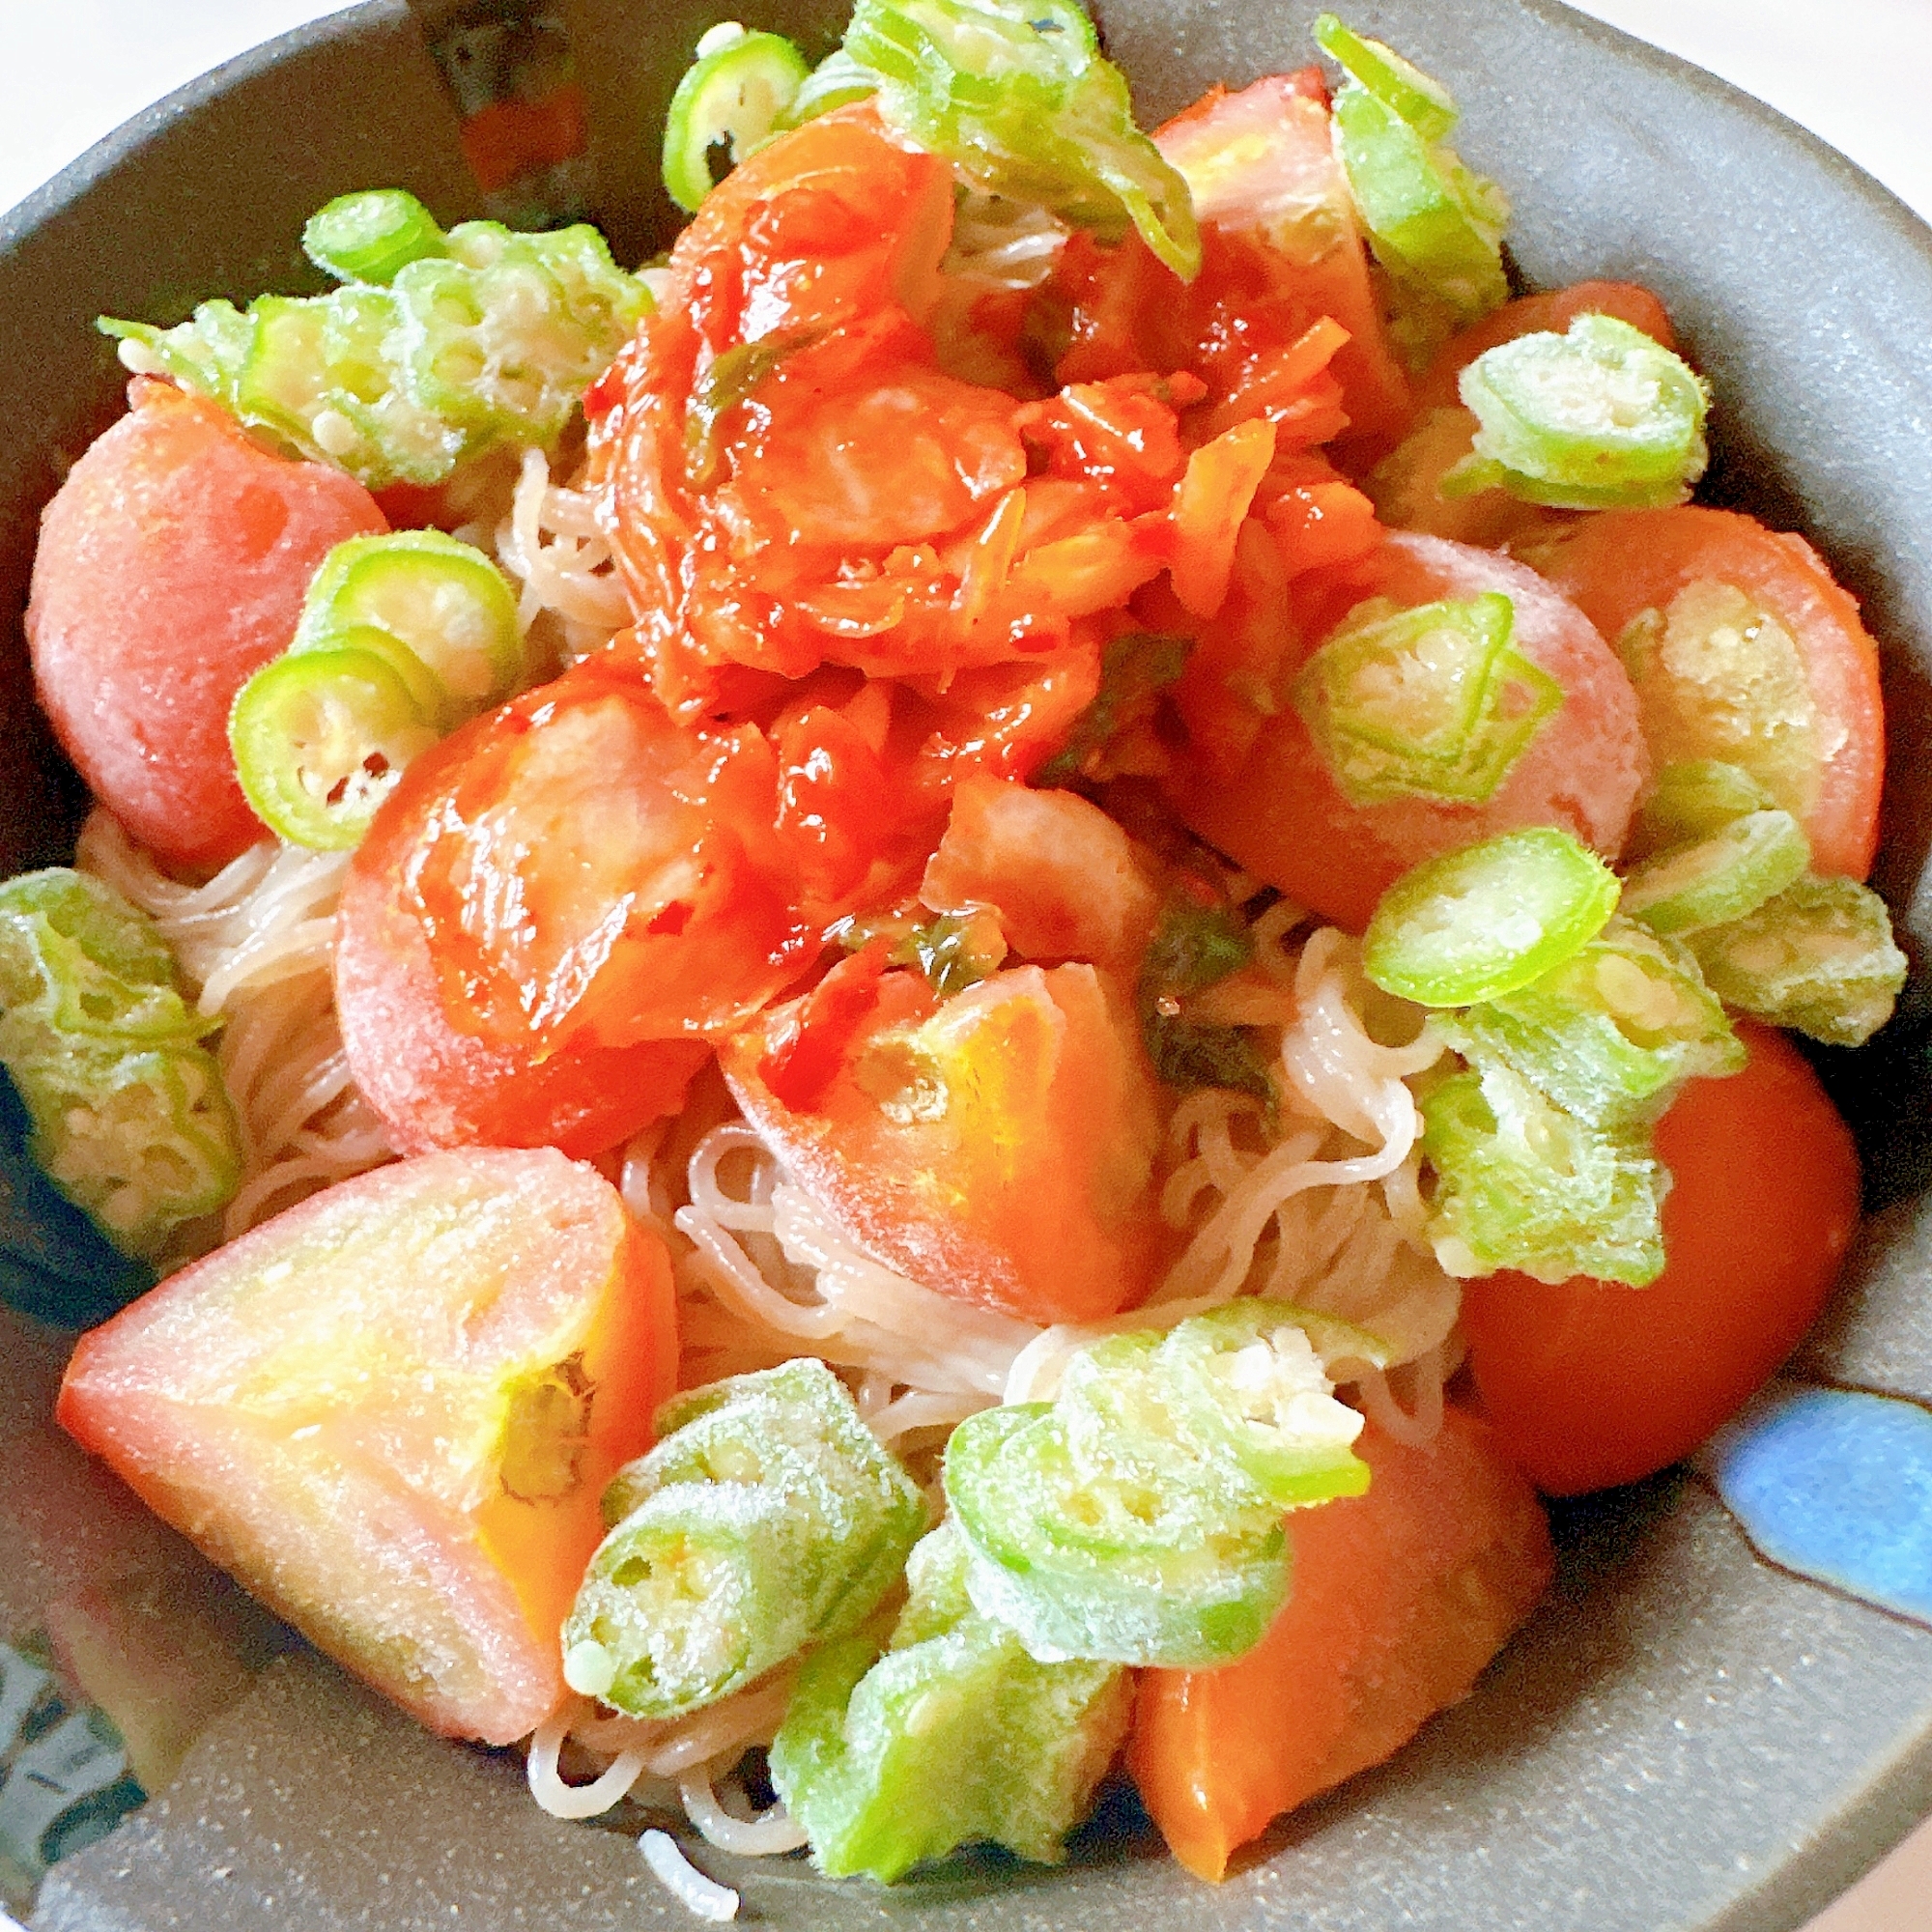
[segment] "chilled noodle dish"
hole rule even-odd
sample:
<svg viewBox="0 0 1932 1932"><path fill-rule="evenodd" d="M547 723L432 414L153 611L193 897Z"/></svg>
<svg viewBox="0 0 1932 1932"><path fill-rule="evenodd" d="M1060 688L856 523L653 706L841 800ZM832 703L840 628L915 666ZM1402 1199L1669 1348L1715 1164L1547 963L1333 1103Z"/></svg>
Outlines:
<svg viewBox="0 0 1932 1932"><path fill-rule="evenodd" d="M1885 1024L1906 970L1868 873L1884 769L1876 648L1804 540L1697 502L1710 398L1653 294L1614 281L1513 296L1501 253L1508 201L1454 152L1455 101L1396 53L1323 15L1318 66L1209 94L1150 137L1072 0L860 0L842 45L814 70L789 42L724 22L704 35L668 115L664 179L692 219L660 263L626 273L592 229L446 228L400 189L344 195L303 236L330 294L205 302L178 326L104 319L131 378L128 412L82 456L46 513L27 625L42 703L95 797L72 864L0 885L0 1053L16 1097L18 1172L61 1215L77 1345L59 1407L64 1426L283 1618L439 1733L524 1750L533 1797L558 1818L623 1818L654 1873L704 1918L737 1910L669 1833L886 1883L978 1843L1049 1862L1122 1776L1183 1863L1212 1880L1278 1815L1386 1756L1473 1683L1548 1587L1553 1560L1540 1499L1633 1481L1688 1455L1778 1368L1830 1293L1859 1207L1852 1142L1788 1034L1852 1046Z"/></svg>

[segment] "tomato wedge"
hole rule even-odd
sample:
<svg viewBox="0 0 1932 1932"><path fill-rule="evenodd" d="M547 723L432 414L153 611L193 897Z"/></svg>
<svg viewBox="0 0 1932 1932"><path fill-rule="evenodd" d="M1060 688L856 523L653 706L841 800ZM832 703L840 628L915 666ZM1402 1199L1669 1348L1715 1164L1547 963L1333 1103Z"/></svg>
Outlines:
<svg viewBox="0 0 1932 1932"><path fill-rule="evenodd" d="M1463 1315L1477 1388L1505 1451L1547 1493L1569 1494L1639 1479L1690 1453L1770 1377L1814 1321L1840 1269L1858 1217L1861 1177L1853 1138L1805 1061L1781 1035L1749 1021L1737 1023L1750 1059L1735 1076L1690 1081L1656 1128L1656 1150L1674 1179L1662 1210L1666 1267L1653 1284L1640 1290L1579 1278L1553 1287L1507 1272L1465 1283Z"/></svg>
<svg viewBox="0 0 1932 1932"><path fill-rule="evenodd" d="M422 924L453 1023L486 1039L543 1052L579 1037L605 1047L699 1035L741 1019L776 993L797 969L798 935L787 903L794 883L776 843L778 764L756 728L687 729L676 724L639 683L582 670L515 700L449 742L420 779L415 768L384 811L384 849L393 847L397 820L415 828L401 857L398 892ZM367 877L378 861L359 854L355 869Z"/></svg>
<svg viewBox="0 0 1932 1932"><path fill-rule="evenodd" d="M466 1150L396 1164L327 1189L187 1267L78 1344L58 1402L61 1424L124 1476L146 1501L311 1638L435 1730L502 1746L532 1730L564 1695L557 1633L602 1530L600 1493L617 1468L649 1446L651 1414L675 1383L675 1312L668 1259L659 1238L634 1223L609 1181L554 1152Z"/></svg>
<svg viewBox="0 0 1932 1932"><path fill-rule="evenodd" d="M724 1072L748 1120L835 1217L879 1255L932 1291L1040 1322L1090 1320L1111 1314L1144 1295L1162 1256L1151 1179L1158 1137L1158 1095L1129 1012L1092 965L1004 970L940 1006L918 975L890 973L871 990L869 1011L835 1014L845 1056L837 1070L793 1093L811 1106L786 1107L764 1078L764 1065L792 1070L783 1050L810 1003L778 1009L720 1050Z"/></svg>
<svg viewBox="0 0 1932 1932"><path fill-rule="evenodd" d="M1347 583L1348 601L1381 595L1405 609L1499 591L1512 603L1512 644L1561 686L1561 702L1516 759L1494 794L1482 805L1406 796L1359 806L1347 799L1307 724L1292 703L1281 703L1261 727L1244 761L1231 773L1219 772L1199 750L1168 783L1173 808L1189 827L1259 877L1340 925L1360 932L1383 892L1409 867L1427 858L1518 826L1551 825L1568 831L1608 857L1618 853L1647 767L1631 682L1588 618L1528 568L1490 553L1432 537L1396 534Z"/></svg>
<svg viewBox="0 0 1932 1932"><path fill-rule="evenodd" d="M1368 1428L1355 1445L1374 1472L1369 1492L1290 1516L1294 1566L1290 1599L1260 1646L1231 1664L1208 1671L1149 1670L1141 1675L1127 1762L1144 1801L1177 1857L1199 1877L1219 1881L1233 1854L1279 1815L1393 1753L1437 1711L1460 1700L1548 1587L1553 1567L1547 1523L1534 1496L1478 1419L1451 1407L1435 1441L1425 1450L1405 1446Z"/></svg>
<svg viewBox="0 0 1932 1932"><path fill-rule="evenodd" d="M26 624L39 695L57 734L96 796L137 838L166 859L193 867L217 866L268 835L242 794L227 739L228 711L241 685L290 642L311 575L335 543L387 528L377 503L355 480L324 465L286 460L258 447L224 410L156 381L132 385L133 410L89 446L44 513Z"/></svg>
<svg viewBox="0 0 1932 1932"><path fill-rule="evenodd" d="M1884 761L1884 723L1877 647L1861 623L1856 604L1804 537L1774 531L1743 513L1687 505L1592 516L1530 557L1618 648L1636 681L1645 731L1656 764L1704 756L1745 765L1802 821L1811 841L1813 869L1863 879L1876 851Z"/></svg>
<svg viewBox="0 0 1932 1932"><path fill-rule="evenodd" d="M1320 318L1329 318L1349 333L1333 359L1350 439L1388 441L1400 434L1410 405L1408 383L1389 343L1348 183L1333 148L1328 108L1305 72L1265 77L1234 94L1217 87L1155 133L1156 146L1188 182L1207 244L1203 272L1185 301L1155 304L1156 310L1185 311L1203 343L1226 339L1259 348L1293 342Z"/></svg>

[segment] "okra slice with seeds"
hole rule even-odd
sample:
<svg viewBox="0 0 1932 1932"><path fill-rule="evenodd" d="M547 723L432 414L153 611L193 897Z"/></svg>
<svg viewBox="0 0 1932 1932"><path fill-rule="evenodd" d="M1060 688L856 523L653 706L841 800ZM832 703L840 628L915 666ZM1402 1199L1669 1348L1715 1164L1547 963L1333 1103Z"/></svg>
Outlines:
<svg viewBox="0 0 1932 1932"><path fill-rule="evenodd" d="M1809 867L1810 845L1799 821L1787 811L1772 808L1737 817L1693 843L1673 847L1638 865L1624 878L1621 910L1658 933L1687 934L1741 919L1793 884Z"/></svg>
<svg viewBox="0 0 1932 1932"><path fill-rule="evenodd" d="M1364 935L1363 961L1367 977L1384 991L1428 1007L1458 1007L1517 992L1572 956L1602 930L1618 905L1619 882L1607 867L1574 836L1552 827L1527 827L1508 832L1413 867L1383 895Z"/></svg>
<svg viewBox="0 0 1932 1932"><path fill-rule="evenodd" d="M810 1645L847 1633L869 1615L898 1577L925 1520L921 1492L865 1426L838 1378L816 1361L801 1360L678 1397L659 1415L664 1438L648 1455L619 1473L605 1495L605 1514L616 1522L595 1554L563 1633L565 1677L572 1686L636 1717L673 1718L727 1695Z"/></svg>
<svg viewBox="0 0 1932 1932"><path fill-rule="evenodd" d="M226 1206L241 1181L242 1156L234 1112L213 1054L198 1045L167 1045L114 1056L84 1051L14 1069L15 1084L36 1126L29 1151L63 1193L90 1215L118 1248L128 1255L157 1261L177 1228Z"/></svg>
<svg viewBox="0 0 1932 1932"><path fill-rule="evenodd" d="M1722 1076L1742 1068L1746 1055L1690 952L1618 915L1577 953L1522 989L1435 1019L1436 1032L1458 1054L1479 1065L1500 1061L1576 1118L1599 1126L1629 1126L1658 1118L1687 1078Z"/></svg>
<svg viewBox="0 0 1932 1932"><path fill-rule="evenodd" d="M968 1582L977 1607L1014 1626L1034 1656L1188 1667L1228 1661L1258 1642L1287 1590L1288 1556L1282 1512L1363 1491L1369 1472L1350 1451L1362 1418L1337 1401L1308 1328L1313 1319L1325 1345L1374 1362L1386 1354L1370 1337L1276 1303L1250 1303L1187 1320L1166 1335L1144 1330L1105 1339L1070 1360L1054 1403L987 1410L956 1428L945 1456L945 1492L973 1557Z"/></svg>
<svg viewBox="0 0 1932 1932"><path fill-rule="evenodd" d="M1288 1593L1289 1552L1279 1511L1259 1502L1244 1478L1211 1470L1174 1437L1076 1444L1066 1417L1054 1404L990 1408L957 1426L946 1448L944 1483L949 1504L973 1555L969 1584L976 1608L1016 1630L1031 1655L1047 1662L1080 1658L1141 1665L1205 1667L1239 1657L1259 1641Z"/></svg>
<svg viewBox="0 0 1932 1932"><path fill-rule="evenodd" d="M1514 609L1506 595L1492 591L1468 600L1444 600L1404 611L1378 598L1356 608L1304 667L1293 689L1293 699L1344 795L1359 807L1410 796L1474 805L1491 800L1563 697L1559 684L1513 645Z"/></svg>
<svg viewBox="0 0 1932 1932"><path fill-rule="evenodd" d="M977 1612L965 1587L970 1557L954 1527L947 1522L921 1541L905 1566L910 1596L882 1655L877 1634L860 1633L808 1657L770 1754L771 1780L791 1815L808 1833L815 1864L832 1877L865 1873L887 1884L965 1845L990 1842L1040 1862L1061 1860L1065 1836L1084 1818L1125 1732L1132 1702L1128 1673L1103 1662L1037 1662L1010 1629Z"/></svg>
<svg viewBox="0 0 1932 1932"><path fill-rule="evenodd" d="M1425 1095L1423 1151L1432 1173L1431 1242L1445 1271L1463 1278L1509 1268L1553 1284L1578 1275L1641 1287L1656 1279L1664 1263L1660 1213L1668 1175L1650 1152L1645 1133L1602 1129L1568 1113L1507 1066L1495 1063L1441 1080Z"/></svg>
<svg viewBox="0 0 1932 1932"><path fill-rule="evenodd" d="M1888 908L1875 893L1849 878L1806 875L1741 920L1692 933L1689 940L1714 991L1731 1007L1836 1046L1860 1045L1889 1020L1908 971L1908 959L1894 943Z"/></svg>
<svg viewBox="0 0 1932 1932"><path fill-rule="evenodd" d="M1709 392L1682 358L1626 322L1599 313L1576 317L1563 334L1541 330L1499 345L1475 358L1458 379L1462 400L1480 422L1469 457L1443 475L1441 493L1451 497L1497 486L1527 501L1558 508L1659 507L1686 501L1709 461L1704 433Z"/></svg>
<svg viewBox="0 0 1932 1932"><path fill-rule="evenodd" d="M14 876L0 885L0 1028L14 1058L58 1054L82 1041L108 1050L199 1041L216 1028L185 1004L174 957L153 923L106 882L70 868L58 867Z"/></svg>
<svg viewBox="0 0 1932 1932"><path fill-rule="evenodd" d="M349 630L367 626L388 633L415 656L444 693L442 722L448 725L505 699L521 686L528 666L514 595L502 574L482 552L438 530L427 528L348 539L330 552L310 582L291 653L336 647Z"/></svg>
<svg viewBox="0 0 1932 1932"><path fill-rule="evenodd" d="M374 814L410 761L437 740L439 729L419 709L407 683L384 657L365 649L333 645L273 659L237 693L228 733L242 788L263 822L289 842L319 850L346 850L358 845Z"/></svg>
<svg viewBox="0 0 1932 1932"><path fill-rule="evenodd" d="M0 1055L27 1118L26 1152L67 1200L85 1212L120 1253L150 1262L161 1254L180 1225L226 1205L241 1178L240 1134L215 1062L201 1041L212 1029L185 1001L174 961L152 922L105 883L63 867L0 884Z"/></svg>

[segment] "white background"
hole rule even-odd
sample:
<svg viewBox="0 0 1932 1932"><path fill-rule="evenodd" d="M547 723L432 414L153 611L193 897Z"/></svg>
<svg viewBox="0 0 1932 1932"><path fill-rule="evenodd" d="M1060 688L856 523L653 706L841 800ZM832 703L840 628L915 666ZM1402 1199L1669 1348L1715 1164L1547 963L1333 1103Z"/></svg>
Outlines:
<svg viewBox="0 0 1932 1932"><path fill-rule="evenodd" d="M1818 132L1932 220L1932 126L1923 103L1932 66L1932 0L1573 0L1584 10L1721 74ZM141 106L253 43L335 10L332 0L0 0L0 210L9 207ZM1815 1925L1810 1932L1903 1932L1932 1921L1932 1824L1928 1826Z"/></svg>

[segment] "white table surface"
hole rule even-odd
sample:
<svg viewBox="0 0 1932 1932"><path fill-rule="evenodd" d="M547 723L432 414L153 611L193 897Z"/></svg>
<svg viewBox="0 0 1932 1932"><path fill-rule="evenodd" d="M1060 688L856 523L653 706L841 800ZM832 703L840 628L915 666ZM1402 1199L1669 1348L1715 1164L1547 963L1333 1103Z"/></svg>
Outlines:
<svg viewBox="0 0 1932 1932"><path fill-rule="evenodd" d="M1932 73L1932 0L1572 0L1589 13L1711 69L1815 130L1932 220L1932 125L1924 110L1926 76ZM225 59L280 32L336 10L331 0L0 0L0 209L8 208L137 109ZM1932 1826L1931 1822L1810 1928L1808 1932L1904 1932L1932 1922Z"/></svg>

